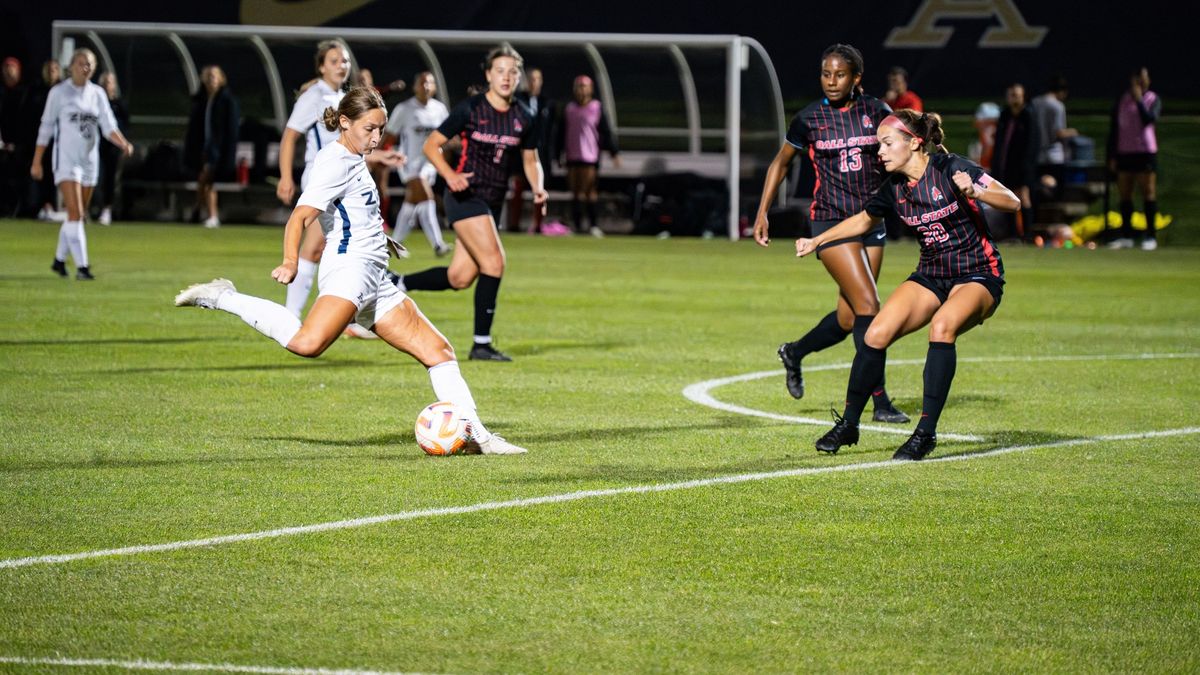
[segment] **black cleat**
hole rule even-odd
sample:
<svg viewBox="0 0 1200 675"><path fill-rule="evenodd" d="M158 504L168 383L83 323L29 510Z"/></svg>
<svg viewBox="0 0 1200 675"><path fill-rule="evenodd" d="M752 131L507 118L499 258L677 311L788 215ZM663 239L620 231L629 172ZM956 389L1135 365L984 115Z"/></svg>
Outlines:
<svg viewBox="0 0 1200 675"><path fill-rule="evenodd" d="M937 442L936 433L929 433L917 428L910 437L893 455L893 460L918 461L924 458L935 449Z"/></svg>
<svg viewBox="0 0 1200 675"><path fill-rule="evenodd" d="M796 399L801 399L804 395L804 382L801 370L801 363L799 359L792 359L789 348L795 343L785 343L779 347L777 353L786 371L786 384L789 394Z"/></svg>
<svg viewBox="0 0 1200 675"><path fill-rule="evenodd" d="M876 407L873 414L873 421L878 422L900 424L908 423L912 420L906 414L890 405L883 407Z"/></svg>
<svg viewBox="0 0 1200 675"><path fill-rule="evenodd" d="M835 424L833 428L816 441L815 447L818 451L829 454L836 454L842 446L858 444L859 436L859 429L858 424L849 422L835 411L831 411L835 420Z"/></svg>
<svg viewBox="0 0 1200 675"><path fill-rule="evenodd" d="M95 278L90 272L89 268L85 266L77 268L75 279L78 280L95 280Z"/></svg>
<svg viewBox="0 0 1200 675"><path fill-rule="evenodd" d="M55 259L51 267L52 271L62 277L67 277L68 273L66 269L65 261L62 261Z"/></svg>
<svg viewBox="0 0 1200 675"><path fill-rule="evenodd" d="M511 362L512 358L496 349L490 344L474 344L469 354L469 360L475 360L493 361L504 362Z"/></svg>

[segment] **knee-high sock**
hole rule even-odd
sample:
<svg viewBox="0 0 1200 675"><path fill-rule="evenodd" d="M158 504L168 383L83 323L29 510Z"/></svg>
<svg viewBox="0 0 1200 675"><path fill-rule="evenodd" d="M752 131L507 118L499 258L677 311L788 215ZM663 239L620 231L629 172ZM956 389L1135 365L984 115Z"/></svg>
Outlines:
<svg viewBox="0 0 1200 675"><path fill-rule="evenodd" d="M459 407L471 420L474 438L478 441L486 441L491 435L479 418L474 400L469 387L462 376L457 361L449 361L430 367L428 370L431 384L436 398L440 401L447 401Z"/></svg>
<svg viewBox="0 0 1200 675"><path fill-rule="evenodd" d="M592 200L587 202L586 208L589 228L593 228L597 227L597 221L598 205L597 201Z"/></svg>
<svg viewBox="0 0 1200 675"><path fill-rule="evenodd" d="M583 231L582 214L582 202L577 198L573 198L571 204L571 210L572 226L575 231Z"/></svg>
<svg viewBox="0 0 1200 675"><path fill-rule="evenodd" d="M1132 224L1133 204L1132 200L1122 200L1119 204L1119 210L1121 218L1121 224L1120 237L1132 237L1133 233Z"/></svg>
<svg viewBox="0 0 1200 675"><path fill-rule="evenodd" d="M397 217L397 221L394 226L392 237L396 242L403 242L410 233L413 228L415 219L418 214L418 205L406 201L403 202Z"/></svg>
<svg viewBox="0 0 1200 675"><path fill-rule="evenodd" d="M851 333L840 327L837 318L837 312L833 311L826 315L809 331L796 342L792 352L795 358L802 359L809 354L836 345L845 339Z"/></svg>
<svg viewBox="0 0 1200 675"><path fill-rule="evenodd" d="M886 351L864 344L857 350L851 369L846 398L846 405L843 416L849 421L855 424L859 422L865 405L878 383L882 379L886 361Z"/></svg>
<svg viewBox="0 0 1200 675"><path fill-rule="evenodd" d="M66 233L66 241L72 257L77 268L89 266L86 239L82 220L64 222L63 229Z"/></svg>
<svg viewBox="0 0 1200 675"><path fill-rule="evenodd" d="M58 242L55 255L55 259L62 262L66 261L70 251L70 247L69 243L70 237L68 233L69 229L69 222L63 222L60 226Z"/></svg>
<svg viewBox="0 0 1200 675"><path fill-rule="evenodd" d="M476 283L474 300L475 306L474 335L476 343L490 343L490 333L494 318L501 278L484 274L480 274Z"/></svg>
<svg viewBox="0 0 1200 675"><path fill-rule="evenodd" d="M865 343L865 333L876 315L856 315L854 325L852 330L856 351L862 348ZM880 371L878 384L871 390L871 397L876 408L891 408L891 402L886 392L885 385L885 378L886 374L885 369Z"/></svg>
<svg viewBox="0 0 1200 675"><path fill-rule="evenodd" d="M290 310L274 302L232 291L224 293L216 301L216 308L234 314L261 333L274 340L285 348L300 329L302 323Z"/></svg>
<svg viewBox="0 0 1200 675"><path fill-rule="evenodd" d="M417 212L416 217L430 245L436 249L445 246L440 224L437 217L435 200L426 200L417 205Z"/></svg>
<svg viewBox="0 0 1200 675"><path fill-rule="evenodd" d="M1158 209L1156 200L1144 200L1144 212L1147 222L1146 235L1151 238L1155 238L1156 234L1156 221Z"/></svg>
<svg viewBox="0 0 1200 675"><path fill-rule="evenodd" d="M941 413L947 398L956 369L956 349L954 343L930 342L924 372L924 390L921 416L917 428L928 433L934 433Z"/></svg>
<svg viewBox="0 0 1200 675"><path fill-rule="evenodd" d="M448 267L435 267L411 274L403 275L404 288L409 291L416 290L422 290L435 291L448 290L452 288L448 275Z"/></svg>
<svg viewBox="0 0 1200 675"><path fill-rule="evenodd" d="M300 317L309 297L318 266L315 262L300 257L298 261L296 276L288 286L286 297L286 309L296 317Z"/></svg>

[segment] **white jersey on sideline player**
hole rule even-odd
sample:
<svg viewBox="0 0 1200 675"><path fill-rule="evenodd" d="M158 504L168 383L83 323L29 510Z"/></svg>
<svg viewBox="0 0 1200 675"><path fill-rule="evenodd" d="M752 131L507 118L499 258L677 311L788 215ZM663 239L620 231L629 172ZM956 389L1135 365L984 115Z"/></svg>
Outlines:
<svg viewBox="0 0 1200 675"><path fill-rule="evenodd" d="M436 179L436 168L425 158L422 148L430 133L436 130L450 116L447 107L437 98L429 98L423 106L415 96L398 104L393 110L385 131L399 139L398 147L407 157L406 163L399 170L402 181L406 183L414 178L421 177L431 183Z"/></svg>
<svg viewBox="0 0 1200 675"><path fill-rule="evenodd" d="M99 168L99 145L102 135L107 138L117 127L107 95L103 87L88 81L81 88L68 79L54 86L48 94L39 129L36 144L45 146L54 139L53 166L55 185L67 181L74 181L85 187L94 187L97 183Z"/></svg>
<svg viewBox="0 0 1200 675"><path fill-rule="evenodd" d="M310 173L318 153L323 149L332 145L340 135L340 131L328 131L322 122L322 117L326 108L337 109L344 95L342 91L335 91L324 79L319 79L297 98L287 122L285 126L305 136L305 168L301 178L300 186L302 193L308 183Z"/></svg>

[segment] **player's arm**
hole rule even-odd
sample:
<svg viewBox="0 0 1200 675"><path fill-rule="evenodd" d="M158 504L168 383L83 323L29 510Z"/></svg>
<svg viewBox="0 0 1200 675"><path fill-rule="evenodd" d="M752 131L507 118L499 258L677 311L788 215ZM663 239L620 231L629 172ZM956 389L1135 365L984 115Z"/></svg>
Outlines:
<svg viewBox="0 0 1200 675"><path fill-rule="evenodd" d="M856 237L866 233L878 225L882 221L882 217L871 216L866 211L862 211L842 221L836 226L812 238L801 238L796 240L796 251L797 257L803 257L813 252L820 246L827 242Z"/></svg>
<svg viewBox="0 0 1200 675"><path fill-rule="evenodd" d="M469 185L469 179L473 173L462 174L454 170L446 160L443 154L442 147L450 139L438 129L431 133L424 143L422 150L427 159L434 165L437 171L443 178L452 191L459 192L466 189Z"/></svg>
<svg viewBox="0 0 1200 675"><path fill-rule="evenodd" d="M533 204L541 209L541 213L545 216L548 193L544 188L544 174L537 149L522 149L522 154L524 173L533 193Z"/></svg>
<svg viewBox="0 0 1200 675"><path fill-rule="evenodd" d="M288 284L295 278L298 262L300 242L307 226L315 221L321 212L313 206L299 205L293 211L285 226L282 263L272 271L271 277L282 284Z"/></svg>
<svg viewBox="0 0 1200 675"><path fill-rule="evenodd" d="M952 176L952 180L964 196L981 202L1002 211L1015 212L1020 209L1020 200L1011 190L987 174L983 174L979 181L974 180L967 172L957 171Z"/></svg>
<svg viewBox="0 0 1200 675"><path fill-rule="evenodd" d="M279 148L279 158L280 178L277 188L277 197L284 203L290 205L295 195L295 184L293 178L293 164L296 144L301 136L300 132L289 127L284 129Z"/></svg>
<svg viewBox="0 0 1200 675"><path fill-rule="evenodd" d="M43 177L43 160L44 154L52 138L59 109L59 97L57 89L51 89L46 101L39 127L33 156L30 168L30 174L33 179L40 181Z"/></svg>
<svg viewBox="0 0 1200 675"><path fill-rule="evenodd" d="M786 175L788 168L797 153L797 149L789 143L785 142L769 166L767 171L759 207L754 224L754 239L760 246L767 246L769 242L769 231L768 212L777 195L778 187Z"/></svg>

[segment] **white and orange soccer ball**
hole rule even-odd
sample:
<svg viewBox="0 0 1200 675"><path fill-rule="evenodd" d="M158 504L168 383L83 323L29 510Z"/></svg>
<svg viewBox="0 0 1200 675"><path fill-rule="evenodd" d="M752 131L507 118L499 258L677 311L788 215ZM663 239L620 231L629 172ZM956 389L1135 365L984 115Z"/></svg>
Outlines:
<svg viewBox="0 0 1200 675"><path fill-rule="evenodd" d="M415 436L418 444L424 452L430 455L440 456L469 453L477 447L472 438L471 422L458 407L448 402L434 402L421 411L415 423Z"/></svg>

